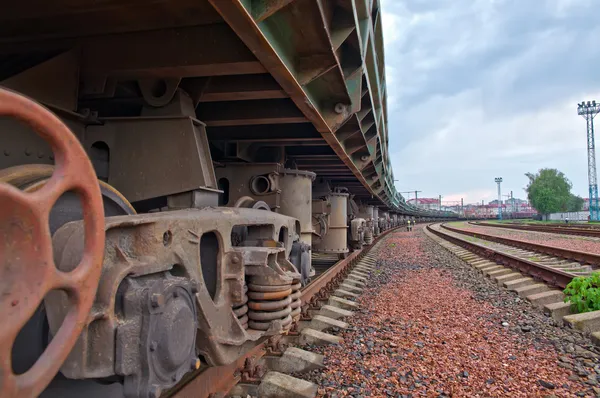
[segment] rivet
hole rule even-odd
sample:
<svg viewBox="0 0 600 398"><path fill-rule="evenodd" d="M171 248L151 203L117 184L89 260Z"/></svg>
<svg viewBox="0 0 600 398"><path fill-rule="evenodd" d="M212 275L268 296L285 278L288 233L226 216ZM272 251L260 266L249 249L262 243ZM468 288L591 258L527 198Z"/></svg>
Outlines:
<svg viewBox="0 0 600 398"><path fill-rule="evenodd" d="M44 157L44 156L43 152L38 152L38 158L40 158L40 159Z"/></svg>
<svg viewBox="0 0 600 398"><path fill-rule="evenodd" d="M24 152L26 156L30 156L31 155L31 151L28 149L27 148Z"/></svg>
<svg viewBox="0 0 600 398"><path fill-rule="evenodd" d="M231 260L232 263L234 264L238 264L240 261L238 257L237 256L233 256Z"/></svg>
<svg viewBox="0 0 600 398"><path fill-rule="evenodd" d="M163 295L158 293L154 293L151 297L151 304L153 308L156 308L163 305L164 303L164 297Z"/></svg>
<svg viewBox="0 0 600 398"><path fill-rule="evenodd" d="M154 352L157 348L158 345L156 341L152 341L149 348L151 352Z"/></svg>
<svg viewBox="0 0 600 398"><path fill-rule="evenodd" d="M4 150L4 155L6 156L10 156L10 151L8 150Z"/></svg>
<svg viewBox="0 0 600 398"><path fill-rule="evenodd" d="M174 298L175 298L179 297L179 293L178 291L174 291L172 295Z"/></svg>

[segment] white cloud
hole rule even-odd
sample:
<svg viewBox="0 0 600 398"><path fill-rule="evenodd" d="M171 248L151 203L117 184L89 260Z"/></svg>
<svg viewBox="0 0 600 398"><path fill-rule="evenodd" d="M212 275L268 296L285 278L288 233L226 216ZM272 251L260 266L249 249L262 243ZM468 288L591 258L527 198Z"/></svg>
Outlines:
<svg viewBox="0 0 600 398"><path fill-rule="evenodd" d="M600 33L594 14L594 3L589 1L550 0L531 2L476 0L469 3L440 0L382 0L386 49L386 71L388 84L390 153L398 188L402 191L420 189L426 197L464 198L470 202L495 198L494 176L504 177L503 192L514 191L515 197L524 197L525 172L533 172L543 167L559 168L573 181L575 193L585 196L587 192L587 173L585 123L576 113L576 103L584 99L600 99L600 78L595 68L600 62L600 49L593 46L582 47L582 42Z"/></svg>

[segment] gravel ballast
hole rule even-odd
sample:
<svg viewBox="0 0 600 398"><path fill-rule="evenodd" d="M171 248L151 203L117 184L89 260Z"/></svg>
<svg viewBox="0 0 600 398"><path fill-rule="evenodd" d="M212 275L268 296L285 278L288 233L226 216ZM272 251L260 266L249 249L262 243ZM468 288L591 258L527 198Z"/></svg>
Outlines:
<svg viewBox="0 0 600 398"><path fill-rule="evenodd" d="M394 232L383 241L378 250L378 263L362 296L358 300L362 308L350 319L351 329L333 332L344 338L343 344L322 348L308 347L325 354L326 369L303 376L320 385L319 396L332 397L350 396L357 397L375 396L379 397L462 396L476 397L593 396L600 395L600 367L597 350L586 337L575 331L565 329L512 293L501 289L426 236L420 227L413 232Z"/></svg>

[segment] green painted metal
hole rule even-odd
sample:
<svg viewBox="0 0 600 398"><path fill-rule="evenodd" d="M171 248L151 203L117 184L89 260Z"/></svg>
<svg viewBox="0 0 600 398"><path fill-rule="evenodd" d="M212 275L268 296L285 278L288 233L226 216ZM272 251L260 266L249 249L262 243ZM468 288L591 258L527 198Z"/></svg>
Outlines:
<svg viewBox="0 0 600 398"><path fill-rule="evenodd" d="M279 82L286 80L296 91L290 95L340 157L346 163L361 182L391 210L404 214L424 216L441 216L441 212L423 211L407 204L395 188L388 148L388 126L385 69L380 0L235 0L242 6L249 21L233 27L241 38L248 44L244 36L249 26L255 27L270 46L264 51L252 50ZM210 0L227 20L240 20L239 11L219 6L217 0ZM348 134L347 129L339 130L347 123L359 124L355 134ZM298 99L298 86L304 98ZM285 68L280 68L274 58ZM353 115L361 115L356 120Z"/></svg>

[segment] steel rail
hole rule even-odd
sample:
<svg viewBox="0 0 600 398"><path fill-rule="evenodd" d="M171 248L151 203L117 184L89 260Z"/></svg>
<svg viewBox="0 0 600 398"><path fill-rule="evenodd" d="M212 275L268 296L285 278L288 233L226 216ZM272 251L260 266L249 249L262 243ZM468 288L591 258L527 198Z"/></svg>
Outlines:
<svg viewBox="0 0 600 398"><path fill-rule="evenodd" d="M480 244L461 239L455 236L447 234L440 230L437 230L428 225L427 230L439 237L478 255L485 258L527 274L548 284L564 289L567 285L576 275L527 260L505 253L500 252ZM446 228L441 223L441 227Z"/></svg>
<svg viewBox="0 0 600 398"><path fill-rule="evenodd" d="M232 363L228 365L202 368L188 375L180 384L164 394L163 397L186 398L218 398L222 397L237 384L242 381L243 374L249 360L255 364L274 347L282 336L264 337L253 349L239 357ZM299 320L308 320L308 310L315 308L319 301L326 300L342 281L356 263L370 251L378 241L391 232L403 227L399 226L385 231L376 238L372 244L352 253L346 258L339 261L304 287L301 290L302 311L303 317Z"/></svg>
<svg viewBox="0 0 600 398"><path fill-rule="evenodd" d="M598 229L588 227L586 228L575 227L559 226L541 226L526 224L528 225L512 224L499 224L487 223L469 222L469 224L488 227L503 228L509 229L542 232L559 234L583 236L594 237L600 237L600 230Z"/></svg>
<svg viewBox="0 0 600 398"><path fill-rule="evenodd" d="M441 224L441 227L453 232L486 240L511 246L527 250L535 251L541 253L563 258L565 259L579 262L585 265L586 264L592 265L592 268L597 268L600 264L600 255L587 252L571 250L533 243L507 238L499 237L487 234L467 231Z"/></svg>

